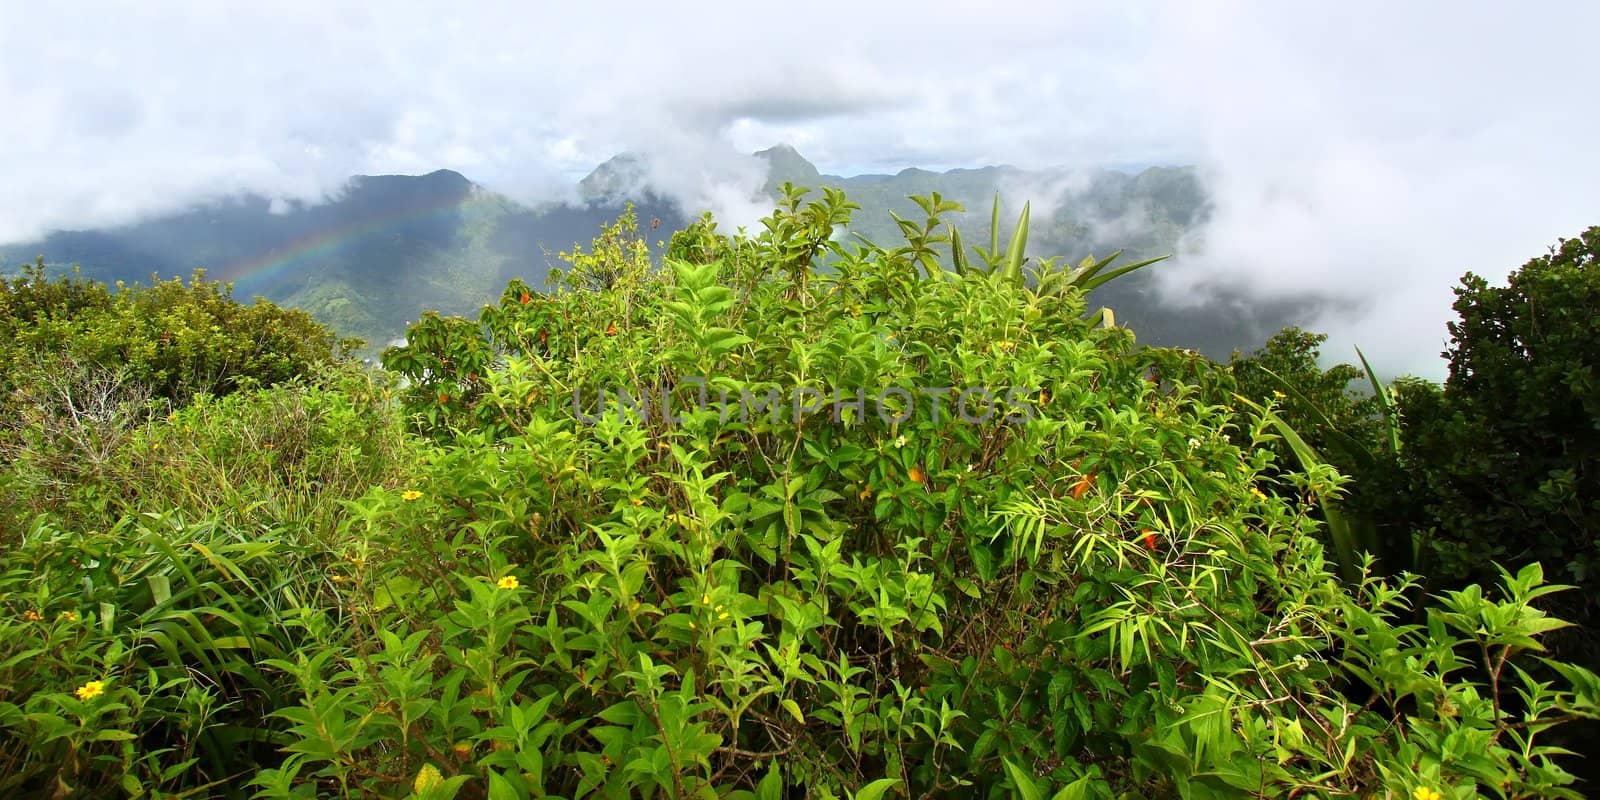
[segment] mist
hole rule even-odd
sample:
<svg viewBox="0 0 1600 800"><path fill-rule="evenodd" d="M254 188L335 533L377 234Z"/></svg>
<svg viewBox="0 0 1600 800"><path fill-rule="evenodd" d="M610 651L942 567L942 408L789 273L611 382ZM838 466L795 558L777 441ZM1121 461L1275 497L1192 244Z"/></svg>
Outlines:
<svg viewBox="0 0 1600 800"><path fill-rule="evenodd" d="M1600 219L1600 163L1590 145L1596 125L1587 42L1600 13L1589 4L1342 4L1332 10L1245 3L1048 7L1001 15L953 3L813 4L804 11L719 2L688 7L623 3L544 10L506 3L446 12L401 2L379 12L295 2L251 9L110 4L92 11L0 1L0 103L9 117L0 158L0 243L30 239L51 230L119 225L252 191L292 204L328 200L351 174L422 173L447 167L529 204L572 200L578 179L617 152L641 153L652 186L690 210L713 209L732 228L761 216L762 164L749 153L783 140L831 174L1002 164L1087 172L1109 164L1196 164L1205 174L1212 214L1158 273L1167 302L1326 296L1329 310L1306 324L1331 333L1330 356L1348 360L1358 344L1386 371L1439 376L1452 286L1467 269L1495 278ZM1057 202L1066 185L1040 187L1035 208ZM1098 221L1112 232L1135 219Z"/></svg>

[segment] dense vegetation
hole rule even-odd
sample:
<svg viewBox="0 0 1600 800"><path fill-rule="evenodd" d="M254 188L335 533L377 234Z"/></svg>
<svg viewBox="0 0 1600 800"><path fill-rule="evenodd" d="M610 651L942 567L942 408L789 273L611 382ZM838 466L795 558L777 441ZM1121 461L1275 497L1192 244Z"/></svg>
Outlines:
<svg viewBox="0 0 1600 800"><path fill-rule="evenodd" d="M1515 439L1515 464L1493 454L1523 428L1478 436L1477 377L1500 363L1506 378L1592 400L1592 237L1524 270L1504 293L1468 279L1455 332L1462 373L1441 389L1349 394L1351 371L1319 368L1316 336L1292 331L1229 365L1141 344L1084 293L1119 270L1114 261L1026 262L1026 225L970 251L942 220L954 204L925 196L894 247L840 244L831 234L855 209L836 191L810 203L792 189L757 235L722 235L708 219L675 234L659 268L628 217L576 252L549 295L517 280L476 320L426 315L376 373L342 362L325 332L306 332L316 357L278 363L227 359L221 371L132 370L108 417L76 417L17 395L39 418L11 434L0 486L24 499L0 532L0 791L9 795L541 797L1236 797L1240 796L1577 797L1548 737L1564 723L1600 717L1600 681L1590 670L1544 656L1541 639L1565 625L1542 610L1561 587L1546 582L1538 546L1492 552L1512 564L1481 587L1440 571L1429 595L1391 560L1360 560L1340 543L1391 535L1384 496L1429 491L1433 542L1509 541L1452 514L1477 473L1457 469L1454 490L1429 448L1470 441L1492 468L1539 471L1515 486L1562 490L1528 540L1587 540L1556 515L1593 513L1589 462ZM108 328L98 321L18 345L15 357L89 366ZM126 289L125 352L137 352L189 293ZM97 470L81 470L39 426L72 424L101 446ZM1562 367L1516 369L1484 348L1497 324L1515 332L1514 356ZM1593 425L1595 406L1554 404L1544 424ZM93 291L91 284L34 280L13 294ZM10 313L23 334L71 313Z"/></svg>

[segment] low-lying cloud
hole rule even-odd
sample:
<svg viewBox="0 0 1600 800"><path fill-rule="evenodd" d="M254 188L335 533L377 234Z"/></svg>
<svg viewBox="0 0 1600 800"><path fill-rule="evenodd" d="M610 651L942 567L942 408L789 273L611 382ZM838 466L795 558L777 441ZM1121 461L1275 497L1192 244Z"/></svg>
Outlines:
<svg viewBox="0 0 1600 800"><path fill-rule="evenodd" d="M247 191L310 203L335 195L349 175L454 170L530 203L571 198L577 178L619 151L647 155L652 184L685 204L748 222L763 209L751 197L764 178L749 152L787 140L830 173L1010 164L1083 170L1110 164L1197 164L1214 199L1210 221L1160 273L1173 303L1214 294L1268 299L1324 294L1341 310L1307 322L1333 332L1337 357L1358 343L1390 370L1437 374L1452 283L1468 268L1498 278L1560 237L1600 222L1600 163L1590 145L1596 125L1589 43L1600 7L1577 2L1519 7L1482 3L1298 5L1170 2L1138 7L1045 5L1009 14L955 2L809 4L805 10L748 4L487 4L448 10L405 3L339 8L307 0L262 6L57 5L0 0L0 104L8 118L0 162L0 242L28 239L52 229L115 225Z"/></svg>

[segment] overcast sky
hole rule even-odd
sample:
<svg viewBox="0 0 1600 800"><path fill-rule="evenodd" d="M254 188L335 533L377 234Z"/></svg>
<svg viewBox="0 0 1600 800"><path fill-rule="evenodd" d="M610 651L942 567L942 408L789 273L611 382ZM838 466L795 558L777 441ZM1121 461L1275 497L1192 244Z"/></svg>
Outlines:
<svg viewBox="0 0 1600 800"><path fill-rule="evenodd" d="M787 140L827 172L893 171L905 166L1197 164L1216 197L1215 219L1165 271L1176 297L1204 297L1206 287L1243 286L1263 297L1317 291L1362 301L1357 311L1315 322L1336 334L1336 356L1358 343L1392 369L1437 374L1453 284L1468 269L1498 278L1557 240L1600 222L1599 109L1592 38L1600 24L1600 3L1277 3L1037 3L999 12L979 3L561 3L478 3L474 9L390 3L59 3L0 0L0 242L30 238L46 230L120 223L243 190L315 201L356 173L419 173L447 167L527 201L557 198L598 162L626 148L657 156L660 182L685 200L748 216L741 191L761 178L745 153Z"/></svg>

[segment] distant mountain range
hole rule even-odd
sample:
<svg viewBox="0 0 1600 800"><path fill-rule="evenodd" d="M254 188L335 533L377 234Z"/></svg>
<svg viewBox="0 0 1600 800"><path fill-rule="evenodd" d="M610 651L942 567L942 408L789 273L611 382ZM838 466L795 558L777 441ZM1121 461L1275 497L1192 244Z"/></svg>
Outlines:
<svg viewBox="0 0 1600 800"><path fill-rule="evenodd" d="M266 197L245 196L118 228L55 232L39 241L0 245L0 272L40 256L57 269L77 264L89 278L130 283L206 269L209 277L231 281L242 299L256 295L306 309L344 335L360 336L376 347L400 335L424 308L471 316L514 276L542 286L559 252L587 242L631 200L643 221L660 220L662 238L698 214L700 209L683 209L649 186L647 163L639 156L624 153L598 167L579 184L580 203L527 206L480 187L458 173L443 170L420 176L357 176L333 202L280 210ZM1172 253L1182 235L1205 221L1209 206L1198 175L1190 168L1149 168L1133 176L1115 171L1023 170L1004 166L934 172L912 168L893 175L826 176L791 147L780 145L754 154L767 162L769 196L785 181L808 187L838 186L860 205L851 229L885 246L900 241L889 210L910 218L917 210L907 196L936 192L967 207L968 213L951 217L971 243L987 240L989 210L997 191L1002 196L1002 223L1007 233L1024 199L1033 203L1029 253L1070 259L1124 249L1132 259ZM1259 308L1228 302L1196 309L1166 308L1146 275L1103 287L1092 301L1109 306L1147 342L1196 348L1219 356L1258 344L1276 329L1309 316L1310 307Z"/></svg>

